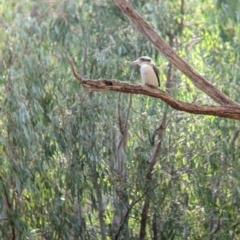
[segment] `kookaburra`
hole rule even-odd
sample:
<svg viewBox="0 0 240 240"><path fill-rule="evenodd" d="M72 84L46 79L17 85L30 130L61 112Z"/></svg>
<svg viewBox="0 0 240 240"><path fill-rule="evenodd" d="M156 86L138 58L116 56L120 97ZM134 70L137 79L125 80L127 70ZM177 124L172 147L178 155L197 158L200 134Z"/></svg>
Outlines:
<svg viewBox="0 0 240 240"><path fill-rule="evenodd" d="M159 71L156 67L154 63L150 57L146 56L143 56L132 62L132 64L141 66L140 67L140 71L143 84L150 87L156 88L160 86Z"/></svg>

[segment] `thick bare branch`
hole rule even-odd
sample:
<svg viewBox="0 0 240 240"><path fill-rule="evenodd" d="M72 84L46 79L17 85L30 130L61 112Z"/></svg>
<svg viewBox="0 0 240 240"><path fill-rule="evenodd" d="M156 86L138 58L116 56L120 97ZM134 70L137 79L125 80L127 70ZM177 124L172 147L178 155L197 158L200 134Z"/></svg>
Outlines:
<svg viewBox="0 0 240 240"><path fill-rule="evenodd" d="M153 30L151 26L136 12L133 9L127 2L126 0L112 0L115 4L129 19L132 22L139 32L143 34L148 40L152 42L155 46L168 60L172 64L181 71L193 82L196 87L205 93L213 99L217 103L221 105L229 105L240 106L239 104L229 98L219 90L211 83L193 69L188 63L178 56L175 52L161 37L157 32Z"/></svg>
<svg viewBox="0 0 240 240"><path fill-rule="evenodd" d="M173 108L177 110L195 114L210 115L240 120L240 106L236 105L219 106L213 106L192 104L177 100L172 97L172 96L161 90L149 88L141 85L134 85L117 81L113 79L101 79L97 80L85 79L80 76L76 71L73 62L71 58L69 58L71 65L72 70L76 78L82 83L84 87L96 91L110 90L112 91L128 93L135 94L140 94L149 96L161 99L168 104Z"/></svg>

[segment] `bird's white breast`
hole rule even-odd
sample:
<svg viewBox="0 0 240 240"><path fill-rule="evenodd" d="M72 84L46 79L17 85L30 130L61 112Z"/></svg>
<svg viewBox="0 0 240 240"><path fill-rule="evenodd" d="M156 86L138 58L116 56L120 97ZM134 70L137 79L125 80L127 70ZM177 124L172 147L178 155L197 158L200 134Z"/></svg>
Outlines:
<svg viewBox="0 0 240 240"><path fill-rule="evenodd" d="M156 87L158 87L158 80L154 71L153 67L151 65L147 64L142 63L140 71L143 83L143 84L150 85Z"/></svg>

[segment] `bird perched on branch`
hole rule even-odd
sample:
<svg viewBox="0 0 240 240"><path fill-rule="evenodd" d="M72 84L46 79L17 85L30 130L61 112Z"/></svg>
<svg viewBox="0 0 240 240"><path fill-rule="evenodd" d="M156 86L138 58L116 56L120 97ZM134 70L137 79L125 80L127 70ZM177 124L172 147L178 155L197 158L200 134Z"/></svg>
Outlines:
<svg viewBox="0 0 240 240"><path fill-rule="evenodd" d="M134 65L139 65L140 67L140 71L142 80L144 85L149 86L147 87L157 88L160 86L159 71L156 67L154 63L150 57L146 56L143 56L131 63Z"/></svg>

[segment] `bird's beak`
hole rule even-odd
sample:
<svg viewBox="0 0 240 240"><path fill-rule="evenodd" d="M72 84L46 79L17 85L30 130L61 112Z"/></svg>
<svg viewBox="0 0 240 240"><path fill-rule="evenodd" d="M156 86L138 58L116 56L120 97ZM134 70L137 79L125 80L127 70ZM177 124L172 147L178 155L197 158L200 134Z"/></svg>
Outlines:
<svg viewBox="0 0 240 240"><path fill-rule="evenodd" d="M139 65L139 59L136 60L131 63L133 65Z"/></svg>

